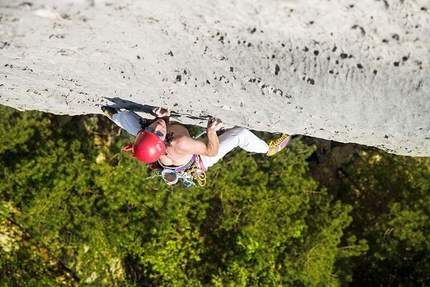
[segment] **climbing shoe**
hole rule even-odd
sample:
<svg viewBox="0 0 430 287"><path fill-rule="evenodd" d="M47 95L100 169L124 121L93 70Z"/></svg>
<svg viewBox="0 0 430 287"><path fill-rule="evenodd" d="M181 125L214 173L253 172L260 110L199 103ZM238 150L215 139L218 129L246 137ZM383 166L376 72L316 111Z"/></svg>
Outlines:
<svg viewBox="0 0 430 287"><path fill-rule="evenodd" d="M273 156L277 154L283 149L286 147L289 142L291 138L291 136L289 136L286 134L282 134L282 136L278 139L274 141L271 141L268 146L269 146L267 153L268 156Z"/></svg>
<svg viewBox="0 0 430 287"><path fill-rule="evenodd" d="M102 106L101 109L102 110L104 115L111 119L112 119L112 115L116 114L117 113L119 112L115 109L111 107L106 106Z"/></svg>

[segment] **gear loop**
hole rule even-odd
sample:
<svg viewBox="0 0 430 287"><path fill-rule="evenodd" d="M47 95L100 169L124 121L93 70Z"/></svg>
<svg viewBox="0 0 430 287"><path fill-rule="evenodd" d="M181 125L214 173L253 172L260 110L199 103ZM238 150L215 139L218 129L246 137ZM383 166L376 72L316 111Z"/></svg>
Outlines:
<svg viewBox="0 0 430 287"><path fill-rule="evenodd" d="M185 187L189 188L196 185L195 180L199 186L204 186L206 183L206 173L201 167L199 163L200 158L196 154L193 161L191 165L184 169L180 168L175 168L163 166L159 163L151 167L154 169L155 175L146 179L152 178L156 176L161 176L166 183L170 185L176 184L180 179Z"/></svg>

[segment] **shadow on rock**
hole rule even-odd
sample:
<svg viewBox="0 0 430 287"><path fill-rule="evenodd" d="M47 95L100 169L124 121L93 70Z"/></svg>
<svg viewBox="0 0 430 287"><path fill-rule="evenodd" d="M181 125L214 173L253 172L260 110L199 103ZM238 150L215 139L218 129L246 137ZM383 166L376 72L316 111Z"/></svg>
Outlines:
<svg viewBox="0 0 430 287"><path fill-rule="evenodd" d="M118 109L125 109L138 112L143 112L151 115L156 116L152 111L156 106L149 105L145 104L141 104L131 101L122 99L117 97L111 98L106 97L104 98L114 103L114 105L109 106ZM179 119L183 117L185 117L192 120L206 120L212 116L205 114L200 113L199 115L193 115L193 114L177 112L172 110L171 115L172 118Z"/></svg>
<svg viewBox="0 0 430 287"><path fill-rule="evenodd" d="M337 192L342 177L347 176L346 171L346 167L359 155L359 151L363 149L363 146L356 144L345 144L333 141L326 140L308 137L304 137L302 142L308 145L313 145L317 146L317 149L307 160L309 164L311 176L321 184L327 188L329 192Z"/></svg>

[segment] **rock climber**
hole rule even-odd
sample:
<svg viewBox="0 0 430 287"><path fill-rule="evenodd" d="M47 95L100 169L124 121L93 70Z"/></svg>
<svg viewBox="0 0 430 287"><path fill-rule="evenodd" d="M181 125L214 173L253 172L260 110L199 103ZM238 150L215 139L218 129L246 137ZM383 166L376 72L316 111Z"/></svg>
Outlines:
<svg viewBox="0 0 430 287"><path fill-rule="evenodd" d="M205 178L204 174L208 168L216 163L235 147L239 147L249 152L262 153L272 156L278 153L288 144L290 137L284 134L277 140L268 144L243 127L235 127L225 132L218 137L217 132L224 126L219 118L209 118L206 130L207 142L192 138L186 128L179 124L170 124L169 119L172 110L163 108L156 108L152 111L158 116L153 120L144 119L134 112L126 110L120 111L108 106L103 106L101 111L120 127L136 137L134 142L123 149L127 151L131 151L134 157L145 163L150 164L163 172L163 177L168 184L176 183L178 178Z"/></svg>

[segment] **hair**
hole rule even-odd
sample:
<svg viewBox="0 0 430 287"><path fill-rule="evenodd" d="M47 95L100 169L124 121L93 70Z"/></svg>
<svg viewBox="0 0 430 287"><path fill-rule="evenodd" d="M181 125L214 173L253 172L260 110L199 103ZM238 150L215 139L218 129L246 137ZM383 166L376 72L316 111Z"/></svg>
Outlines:
<svg viewBox="0 0 430 287"><path fill-rule="evenodd" d="M171 133L167 133L165 139L164 143L166 147L166 148L171 145L171 141L173 140L173 132L169 132Z"/></svg>
<svg viewBox="0 0 430 287"><path fill-rule="evenodd" d="M141 118L139 119L139 123L142 129L144 129L156 121L159 118L151 119L153 120L149 119ZM171 141L173 140L173 132L169 132L171 133L167 133L165 139L164 143L166 147L166 148L171 145Z"/></svg>

